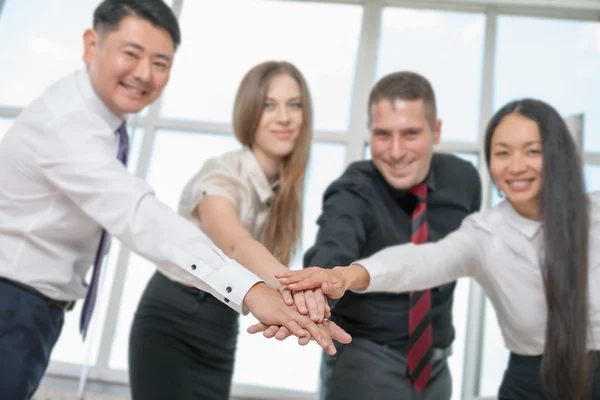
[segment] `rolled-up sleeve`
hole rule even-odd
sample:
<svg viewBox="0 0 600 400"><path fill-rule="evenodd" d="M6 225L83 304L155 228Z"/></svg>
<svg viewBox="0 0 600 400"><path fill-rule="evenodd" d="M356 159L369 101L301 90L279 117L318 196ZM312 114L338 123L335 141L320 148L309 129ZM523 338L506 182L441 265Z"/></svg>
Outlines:
<svg viewBox="0 0 600 400"><path fill-rule="evenodd" d="M145 181L129 173L113 154L116 154L109 141L102 139L104 134L84 135L63 128L70 124L62 123L60 129L54 130L49 126L41 145L36 149L40 168L43 174L52 185L71 199L82 211L135 252L166 269L184 281L209 292L238 312L246 314L247 310L243 307L243 299L252 286L261 281L258 277L220 251L201 230L188 220L178 214L156 198L153 191Z"/></svg>
<svg viewBox="0 0 600 400"><path fill-rule="evenodd" d="M233 171L231 167L220 158L213 158L206 161L198 173L188 182L184 188L179 207L179 211L184 215L192 215L198 204L207 196L219 196L227 199L239 210L242 195L245 187L240 180L240 174Z"/></svg>

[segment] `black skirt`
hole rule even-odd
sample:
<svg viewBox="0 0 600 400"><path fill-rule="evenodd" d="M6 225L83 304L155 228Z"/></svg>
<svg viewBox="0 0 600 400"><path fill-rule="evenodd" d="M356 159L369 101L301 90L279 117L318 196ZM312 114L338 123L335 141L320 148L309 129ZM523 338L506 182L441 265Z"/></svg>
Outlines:
<svg viewBox="0 0 600 400"><path fill-rule="evenodd" d="M180 400L194 399L213 400L228 400L229 396L234 366L238 329L238 314L208 293L172 281L157 272L151 279L139 303L131 329L129 347L129 374L133 400L163 400L167 399Z"/></svg>
<svg viewBox="0 0 600 400"><path fill-rule="evenodd" d="M525 356L511 353L509 359L508 365L501 385L499 391L498 400L545 400L541 385L540 370L542 356ZM595 352L595 363L593 371L593 386L591 400L600 400L600 370L598 360L599 352ZM587 399L563 399L566 400L589 400Z"/></svg>

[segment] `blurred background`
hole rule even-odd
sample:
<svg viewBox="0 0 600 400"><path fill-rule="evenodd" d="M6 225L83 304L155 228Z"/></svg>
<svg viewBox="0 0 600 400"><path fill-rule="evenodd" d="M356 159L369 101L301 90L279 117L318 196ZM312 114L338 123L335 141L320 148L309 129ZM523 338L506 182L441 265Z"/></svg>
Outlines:
<svg viewBox="0 0 600 400"><path fill-rule="evenodd" d="M332 0L328 1L260 0L169 0L180 21L183 38L166 91L156 103L128 120L133 137L129 168L154 186L157 196L175 209L182 187L207 158L239 147L230 125L234 94L244 73L255 64L270 59L287 60L297 65L306 77L314 99L315 133L305 191L303 249L313 244L323 191L353 161L369 157L365 102L371 86L382 76L396 70L413 70L426 76L435 87L442 126L442 142L435 151L454 153L478 166L484 185L483 208L499 201L490 183L482 153L481 133L491 114L509 100L525 96L541 98L556 107L568 122L584 154L588 190L600 189L600 108L600 0ZM65 326L36 399L76 398L77 389L85 388L86 399L128 398L127 349L132 314L154 266L114 242L103 281L99 308L86 344L82 343L77 327L81 304L67 314ZM82 65L82 32L91 25L93 11L100 0L0 0L0 44L4 61L0 66L0 139L19 111L54 81ZM494 399L508 358L493 310L477 284L465 278L457 286L454 308L456 339L450 365L453 378L453 399ZM316 399L320 350L315 344L300 348L293 339L281 343L244 333L254 318L244 317L241 324L233 391L234 399ZM292 267L300 268L300 256Z"/></svg>

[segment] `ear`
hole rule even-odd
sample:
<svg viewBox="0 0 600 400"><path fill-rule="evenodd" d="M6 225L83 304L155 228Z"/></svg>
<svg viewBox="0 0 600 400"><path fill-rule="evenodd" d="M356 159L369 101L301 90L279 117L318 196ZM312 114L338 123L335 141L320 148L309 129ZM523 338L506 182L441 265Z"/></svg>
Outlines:
<svg viewBox="0 0 600 400"><path fill-rule="evenodd" d="M434 144L439 144L441 136L441 128L442 122L440 119L436 119L434 127L434 133L433 131L434 137Z"/></svg>
<svg viewBox="0 0 600 400"><path fill-rule="evenodd" d="M98 47L98 39L99 41L98 33L93 29L89 28L84 32L83 37L84 47L83 60L86 65L89 65L95 57Z"/></svg>

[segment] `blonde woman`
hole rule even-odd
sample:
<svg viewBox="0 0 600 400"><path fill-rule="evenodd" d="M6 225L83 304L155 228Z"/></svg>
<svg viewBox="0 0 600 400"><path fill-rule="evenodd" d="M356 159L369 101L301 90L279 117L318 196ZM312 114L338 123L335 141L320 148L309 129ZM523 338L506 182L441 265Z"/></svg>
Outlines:
<svg viewBox="0 0 600 400"><path fill-rule="evenodd" d="M184 188L179 205L179 212L196 223L223 252L262 278L269 286L280 289L287 304L296 306L301 313L309 314L314 321L321 322L328 311L321 289L292 293L274 279L274 273L285 270L300 240L303 185L310 149L312 133L312 114L311 99L305 79L296 67L286 62L266 62L252 68L243 79L237 93L233 115L233 129L243 148L208 160ZM238 329L238 314L206 292L184 285L173 276L159 268L149 283L138 306L130 335L129 368L133 399L228 399L233 372ZM282 338L288 336L286 329L273 326L264 336ZM308 336L300 340L302 345L308 342ZM339 340L350 340L344 334Z"/></svg>

